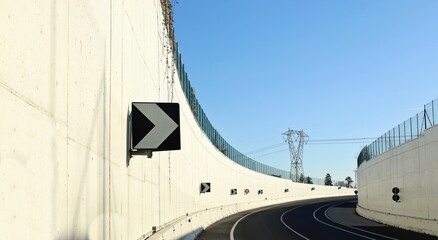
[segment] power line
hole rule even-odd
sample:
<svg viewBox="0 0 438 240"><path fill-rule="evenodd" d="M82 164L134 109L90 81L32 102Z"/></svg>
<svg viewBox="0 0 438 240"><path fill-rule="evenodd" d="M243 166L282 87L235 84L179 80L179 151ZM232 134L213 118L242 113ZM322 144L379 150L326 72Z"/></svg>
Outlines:
<svg viewBox="0 0 438 240"><path fill-rule="evenodd" d="M278 143L264 147L253 150L246 153L246 155L250 155L256 153L268 150L275 148L277 148L281 146L284 146L285 145L284 142L279 142L281 143Z"/></svg>
<svg viewBox="0 0 438 240"><path fill-rule="evenodd" d="M342 144L365 144L370 142L368 141L369 142L353 141L346 141L344 142L317 142L307 143L310 145L325 145Z"/></svg>
<svg viewBox="0 0 438 240"><path fill-rule="evenodd" d="M368 140L374 140L378 138L376 137L367 137L363 138L352 138L336 139L328 139L312 140L307 141L309 142L328 142L345 141L351 141Z"/></svg>
<svg viewBox="0 0 438 240"><path fill-rule="evenodd" d="M308 144L316 145L329 144L351 144L364 143L368 143L370 139L371 140L374 140L378 138L376 137L365 137L361 138L348 138L328 139L324 139L308 140ZM285 146L284 142L279 142L281 143L278 143L263 147L252 150L244 154L247 155L252 155L256 153L258 153ZM271 154L276 153L281 151L276 151L271 153ZM263 154L263 156L268 155L270 154ZM280 150L283 151L285 150ZM259 157L261 156L256 156ZM252 157L255 158L257 157Z"/></svg>
<svg viewBox="0 0 438 240"><path fill-rule="evenodd" d="M270 155L281 152L287 151L289 149L283 149L279 150L272 152L267 153L253 157L251 157L255 159Z"/></svg>

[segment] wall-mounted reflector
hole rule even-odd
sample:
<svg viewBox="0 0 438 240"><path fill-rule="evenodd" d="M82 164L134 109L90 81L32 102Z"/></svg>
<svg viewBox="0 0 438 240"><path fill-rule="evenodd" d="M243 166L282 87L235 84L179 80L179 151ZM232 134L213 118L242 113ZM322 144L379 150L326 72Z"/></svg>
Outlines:
<svg viewBox="0 0 438 240"><path fill-rule="evenodd" d="M393 195L392 198L393 201L398 202L400 201L400 196L398 194L400 193L400 189L397 187L393 187L392 190Z"/></svg>

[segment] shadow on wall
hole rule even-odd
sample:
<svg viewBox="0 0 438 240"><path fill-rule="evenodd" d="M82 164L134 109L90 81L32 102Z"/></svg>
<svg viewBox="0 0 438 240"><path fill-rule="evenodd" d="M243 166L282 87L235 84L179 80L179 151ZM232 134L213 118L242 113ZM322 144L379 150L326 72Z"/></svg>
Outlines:
<svg viewBox="0 0 438 240"><path fill-rule="evenodd" d="M69 239L84 240L91 240L87 237L77 238L73 238L73 235L69 235L71 236L63 236L56 239L57 240L65 240Z"/></svg>
<svg viewBox="0 0 438 240"><path fill-rule="evenodd" d="M191 232L177 239L180 240L190 240L195 239L202 233L204 229L201 227L199 228L198 228ZM215 237L214 239L216 239ZM217 239L219 239L218 237Z"/></svg>
<svg viewBox="0 0 438 240"><path fill-rule="evenodd" d="M131 156L130 152L131 148L131 125L130 127L131 115L129 110L127 111L126 120L126 167L129 167L129 164Z"/></svg>
<svg viewBox="0 0 438 240"><path fill-rule="evenodd" d="M76 194L67 195L68 200L74 202L73 215L71 219L71 229L72 235L64 239L89 239L81 236L83 233L81 230L81 215L97 214L106 210L105 201L107 194L107 190L105 187L107 184L105 177L107 175L106 168L107 161L105 160L107 148L105 140L104 140L102 146L102 154L103 161L95 160L92 156L92 150L89 148L86 149L83 162L81 167L80 176L78 179L79 183ZM106 75L105 73L106 65L104 61L102 68L101 79L98 91L100 97L96 97L94 105L94 111L89 128L90 130L85 146L90 146L92 145L98 126L102 127L103 137L101 138L107 139L106 123L107 114L106 109L108 104L105 97ZM99 190L97 199L93 199L86 193L91 177L96 177L92 180L97 180L102 189ZM90 164L94 164L98 165L97 172L90 172ZM89 204L94 204L95 208L83 207L83 206ZM105 109L102 113L102 118L100 118L98 109ZM107 227L104 225L101 230L104 231ZM106 59L106 50L104 53L104 59ZM77 189L74 189L70 192L73 192ZM74 170L68 169L69 172ZM102 119L102 123L98 121ZM82 200L83 197L86 200Z"/></svg>

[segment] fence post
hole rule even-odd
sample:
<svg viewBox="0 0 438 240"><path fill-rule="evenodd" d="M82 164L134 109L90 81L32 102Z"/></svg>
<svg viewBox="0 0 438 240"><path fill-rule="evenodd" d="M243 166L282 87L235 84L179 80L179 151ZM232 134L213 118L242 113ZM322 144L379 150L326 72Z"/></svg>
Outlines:
<svg viewBox="0 0 438 240"><path fill-rule="evenodd" d="M424 130L428 129L427 128L427 116L426 105L424 105L423 117L424 121L424 126L425 126Z"/></svg>
<svg viewBox="0 0 438 240"><path fill-rule="evenodd" d="M400 141L400 125L397 126L398 132L398 145L396 146L400 146L401 142Z"/></svg>
<svg viewBox="0 0 438 240"><path fill-rule="evenodd" d="M409 119L410 123L410 127L411 137L411 141L413 139L412 132L412 118Z"/></svg>
<svg viewBox="0 0 438 240"><path fill-rule="evenodd" d="M418 121L418 114L416 115L417 121L416 120L417 124L417 137L419 137L420 133L420 131Z"/></svg>
<svg viewBox="0 0 438 240"><path fill-rule="evenodd" d="M404 142L406 142L407 141L406 136L407 135L406 132L406 121L404 121L403 124L404 130L404 134L403 132L404 136L404 140L405 138Z"/></svg>
<svg viewBox="0 0 438 240"><path fill-rule="evenodd" d="M392 149L393 148L393 144L392 140L393 136L392 137L393 133L392 135L392 129L390 130L389 131L388 139L389 143L389 149Z"/></svg>

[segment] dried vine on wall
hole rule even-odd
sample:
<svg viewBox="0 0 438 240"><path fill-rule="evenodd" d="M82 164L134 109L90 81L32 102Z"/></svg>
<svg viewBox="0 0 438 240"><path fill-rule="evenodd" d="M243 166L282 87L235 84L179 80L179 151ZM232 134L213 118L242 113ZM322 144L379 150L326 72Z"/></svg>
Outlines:
<svg viewBox="0 0 438 240"><path fill-rule="evenodd" d="M173 57L175 44L176 40L175 39L174 29L173 22L174 24L173 11L173 4L168 0L160 0L162 8L163 14L163 18L164 32L166 32L168 37L168 42L164 45L166 45L166 69L165 76L167 80L168 86L168 101L173 102L174 81L175 69L174 60L175 58ZM168 172L169 196L172 196L172 164L171 151L168 154ZM172 198L169 199L172 201Z"/></svg>
<svg viewBox="0 0 438 240"><path fill-rule="evenodd" d="M169 1L171 0L161 0L161 4L164 18L164 24L166 28L169 40L170 40L170 45L173 48L174 45L176 40L175 41L174 29L173 22L174 24L173 11L173 4Z"/></svg>

